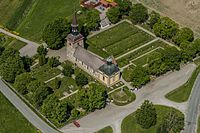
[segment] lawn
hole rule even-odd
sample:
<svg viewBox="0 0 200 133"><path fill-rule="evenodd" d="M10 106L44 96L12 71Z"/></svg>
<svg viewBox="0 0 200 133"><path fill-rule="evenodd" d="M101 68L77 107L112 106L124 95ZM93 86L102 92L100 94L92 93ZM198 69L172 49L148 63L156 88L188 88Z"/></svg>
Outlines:
<svg viewBox="0 0 200 133"><path fill-rule="evenodd" d="M118 65L120 66L118 67L123 67L129 64L130 61L142 55L155 49L159 47L165 48L169 47L169 45L159 40L157 41L152 43L133 52L117 60Z"/></svg>
<svg viewBox="0 0 200 133"><path fill-rule="evenodd" d="M155 60L161 57L161 53L164 51L162 49L158 49L145 55L140 58L137 59L131 62L138 66L143 66L149 63L150 62Z"/></svg>
<svg viewBox="0 0 200 133"><path fill-rule="evenodd" d="M126 117L122 122L121 129L122 129L122 133L134 133L132 132L137 133L156 133L156 130L159 125L165 116L167 114L171 111L173 110L177 112L180 116L184 116L181 112L173 108L165 106L158 105L154 106L156 107L157 115L157 124L154 126L148 129L144 129L142 128L136 123L135 112Z"/></svg>
<svg viewBox="0 0 200 133"><path fill-rule="evenodd" d="M51 81L47 83L48 86L55 90L55 94L59 97L65 96L63 94L63 92L67 92L68 94L72 93L72 92L77 90L78 88L74 79L69 77L64 77L62 78L58 78L61 82L61 84L59 88L57 89L54 88L53 84L54 80Z"/></svg>
<svg viewBox="0 0 200 133"><path fill-rule="evenodd" d="M199 116L198 121L197 133L200 133L200 118Z"/></svg>
<svg viewBox="0 0 200 133"><path fill-rule="evenodd" d="M189 97L195 81L200 71L200 66L198 66L195 71L194 71L192 75L187 82L178 88L168 93L165 97L170 100L173 101L180 103L183 102L187 101Z"/></svg>
<svg viewBox="0 0 200 133"><path fill-rule="evenodd" d="M37 131L24 117L8 100L4 97L2 93L0 93L0 105L1 103L0 114L1 118L0 119L0 133L37 133Z"/></svg>
<svg viewBox="0 0 200 133"><path fill-rule="evenodd" d="M119 106L127 105L128 104L132 102L136 99L136 95L132 92L131 93L127 87L123 87L123 91L120 90L122 89L119 89L110 94L110 97L113 101L113 103Z"/></svg>
<svg viewBox="0 0 200 133"><path fill-rule="evenodd" d="M127 22L122 22L116 26L111 28L92 37L87 40L88 46L89 44L88 50L89 50L105 58L106 57L110 55L117 57L127 52L144 44L148 42L149 41L153 40L154 37L153 37L146 33L140 30L133 25Z"/></svg>
<svg viewBox="0 0 200 133"><path fill-rule="evenodd" d="M47 64L42 66L41 66L32 70L31 72L34 78L35 78L42 81L46 81L60 74L62 72L57 68L52 68L48 65Z"/></svg>
<svg viewBox="0 0 200 133"><path fill-rule="evenodd" d="M61 17L68 17L73 14L75 4L77 9L79 4L78 0L36 0L34 4L29 12L27 16L17 29L17 30L20 34L22 36L26 38L31 40L41 42L42 32L46 24L52 21L56 18Z"/></svg>
<svg viewBox="0 0 200 133"><path fill-rule="evenodd" d="M109 126L107 127L106 127L94 133L113 133L113 131L111 127Z"/></svg>

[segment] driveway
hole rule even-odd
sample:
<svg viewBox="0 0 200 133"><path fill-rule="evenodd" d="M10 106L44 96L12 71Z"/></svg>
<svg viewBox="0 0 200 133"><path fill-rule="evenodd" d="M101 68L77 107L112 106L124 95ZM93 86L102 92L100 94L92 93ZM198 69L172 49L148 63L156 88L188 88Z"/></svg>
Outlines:
<svg viewBox="0 0 200 133"><path fill-rule="evenodd" d="M92 133L110 125L115 129L113 130L119 129L116 131L120 133L119 128L121 128L121 121L128 115L135 111L142 103L145 99L147 99L151 101L155 104L160 104L173 107L178 109L184 113L186 115L186 111L187 103L183 103L181 104L170 101L165 98L165 94L166 94L171 91L185 83L188 80L196 66L195 64L189 64L184 66L183 67L180 71L178 71L172 72L158 78L154 81L148 84L139 90L135 92L137 98L134 102L125 106L117 106L112 104L108 105L105 109L99 110L96 111L84 117L79 120L81 127L77 128L72 124L67 125L62 128L61 131L65 133Z"/></svg>

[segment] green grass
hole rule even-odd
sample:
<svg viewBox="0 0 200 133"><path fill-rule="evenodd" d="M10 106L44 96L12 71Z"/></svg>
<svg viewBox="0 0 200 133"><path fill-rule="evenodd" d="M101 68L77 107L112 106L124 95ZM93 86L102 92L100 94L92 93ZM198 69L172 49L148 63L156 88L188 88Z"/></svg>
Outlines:
<svg viewBox="0 0 200 133"><path fill-rule="evenodd" d="M172 101L178 102L179 103L187 101L189 97L195 81L200 71L200 66L198 66L195 71L194 71L192 75L187 82L178 88L170 92L166 95L164 96L168 99Z"/></svg>
<svg viewBox="0 0 200 133"><path fill-rule="evenodd" d="M130 61L150 51L159 47L165 48L170 47L169 45L161 41L158 41L154 42L146 46L131 53L117 60L117 62L119 66L119 67L123 67L129 64L129 60Z"/></svg>
<svg viewBox="0 0 200 133"><path fill-rule="evenodd" d="M55 90L55 94L59 97L65 96L63 94L63 92L67 92L69 95L71 92L72 91L76 91L78 88L74 79L69 77L65 77L63 78L59 78L59 79L61 82L61 84L59 88L57 89L54 88L53 84L54 80L51 81L47 83L48 86ZM74 86L71 88L69 87Z"/></svg>
<svg viewBox="0 0 200 133"><path fill-rule="evenodd" d="M52 68L46 64L46 65L38 67L38 68L32 70L31 72L34 78L35 78L42 81L46 81L60 74L62 72L57 68Z"/></svg>
<svg viewBox="0 0 200 133"><path fill-rule="evenodd" d="M199 116L198 121L197 133L200 133L200 118Z"/></svg>
<svg viewBox="0 0 200 133"><path fill-rule="evenodd" d="M128 88L127 87L123 87L124 91L123 89L123 92L121 92L121 89L119 89L110 94L111 99L113 99L113 103L119 106L123 106L128 104L132 102L136 99L136 95L134 93L130 92Z"/></svg>
<svg viewBox="0 0 200 133"><path fill-rule="evenodd" d="M109 126L107 127L106 127L94 133L113 133L113 131L111 127Z"/></svg>
<svg viewBox="0 0 200 133"><path fill-rule="evenodd" d="M0 19L0 24L4 24L5 25L8 21L14 14L16 10L23 2L23 0L1 0L0 3L0 14L1 12Z"/></svg>
<svg viewBox="0 0 200 133"><path fill-rule="evenodd" d="M200 58L199 58L195 60L194 61L194 62L196 65L200 65Z"/></svg>
<svg viewBox="0 0 200 133"><path fill-rule="evenodd" d="M56 18L61 17L66 17L71 16L74 10L74 6L75 4L77 9L79 4L78 0L47 0L36 0L28 14L26 18L20 25L17 29L18 32L24 37L34 41L41 41L42 33L42 32L44 28L47 24L48 23L52 21Z"/></svg>
<svg viewBox="0 0 200 133"><path fill-rule="evenodd" d="M165 116L167 114L171 111L173 110L177 112L179 115L180 116L184 116L181 112L173 108L165 106L157 105L155 106L157 113L157 124L154 126L148 129L144 129L140 127L141 126L136 123L135 112L126 117L122 122L121 129L122 129L122 133L134 133L132 132L137 133L156 133L156 130L159 125Z"/></svg>
<svg viewBox="0 0 200 133"><path fill-rule="evenodd" d="M18 40L14 40L7 46L10 47L14 49L19 50L23 47L27 45L27 44Z"/></svg>
<svg viewBox="0 0 200 133"><path fill-rule="evenodd" d="M98 34L90 38L89 38L87 42L89 46L88 49L89 50L105 58L106 57L109 55L113 55L113 56L117 57L127 52L144 44L153 39L155 37L153 37L146 33L140 30L133 25L128 23L129 22L123 22L118 25L112 28Z"/></svg>
<svg viewBox="0 0 200 133"><path fill-rule="evenodd" d="M139 58L131 62L138 66L142 66L149 63L150 62L157 59L161 57L161 54L163 50L162 49L158 49L154 51L141 57L142 58Z"/></svg>
<svg viewBox="0 0 200 133"><path fill-rule="evenodd" d="M0 133L37 133L37 131L24 117L8 100L4 97L2 93L0 93L0 105L1 103L0 114L1 118L0 119Z"/></svg>

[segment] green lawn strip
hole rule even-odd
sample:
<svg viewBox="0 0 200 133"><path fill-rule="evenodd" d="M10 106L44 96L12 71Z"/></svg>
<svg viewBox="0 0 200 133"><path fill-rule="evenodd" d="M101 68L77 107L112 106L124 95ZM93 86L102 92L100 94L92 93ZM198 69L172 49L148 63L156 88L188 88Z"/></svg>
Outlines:
<svg viewBox="0 0 200 133"><path fill-rule="evenodd" d="M1 118L0 119L0 132L3 133L37 133L37 129L33 127L31 123L29 123L19 111L4 97L2 93L0 93L0 104L1 102L0 114Z"/></svg>
<svg viewBox="0 0 200 133"><path fill-rule="evenodd" d="M54 80L51 81L47 83L48 86L55 90L55 95L59 97L60 98L64 96L63 93L66 92L69 94L77 90L78 88L74 79L70 77L65 77L61 78L57 78L61 81L61 84L59 88L57 89L55 89L54 84Z"/></svg>
<svg viewBox="0 0 200 133"><path fill-rule="evenodd" d="M138 57L150 51L159 47L165 48L170 46L165 43L161 41L157 41L155 42L154 42L133 52L117 60L117 62L119 66L119 67L123 67L129 64L129 61L133 60L133 59Z"/></svg>
<svg viewBox="0 0 200 133"><path fill-rule="evenodd" d="M29 12L25 20L23 20L23 21L17 29L17 30L20 34L22 36L28 39L35 41L41 41L42 36L42 32L47 23L51 22L52 21L56 18L61 17L67 17L71 16L74 10L74 6L76 5L76 8L79 8L79 1L77 0L47 0L36 0L36 1Z"/></svg>
<svg viewBox="0 0 200 133"><path fill-rule="evenodd" d="M22 48L27 45L27 44L21 41L17 40L14 40L7 46L10 47L16 50L20 50Z"/></svg>
<svg viewBox="0 0 200 133"><path fill-rule="evenodd" d="M144 129L140 127L141 126L136 123L135 112L126 117L122 122L121 129L122 129L122 133L133 133L131 132L138 133L156 133L156 129L157 129L159 125L162 121L165 116L166 115L173 110L177 112L180 116L184 116L181 112L171 107L164 106L160 105L155 105L155 106L157 113L157 121L156 125L148 129Z"/></svg>
<svg viewBox="0 0 200 133"><path fill-rule="evenodd" d="M200 58L198 58L194 60L194 62L196 65L200 65Z"/></svg>
<svg viewBox="0 0 200 133"><path fill-rule="evenodd" d="M200 71L200 66L198 66L195 71L194 71L192 75L186 83L174 90L165 95L166 98L172 101L178 102L179 103L187 101L189 97L195 81Z"/></svg>
<svg viewBox="0 0 200 133"><path fill-rule="evenodd" d="M198 117L198 122L197 133L200 133L200 117Z"/></svg>
<svg viewBox="0 0 200 133"><path fill-rule="evenodd" d="M52 68L46 64L46 65L38 67L38 68L32 70L32 72L31 72L34 78L35 78L42 81L46 81L60 74L62 72L57 68Z"/></svg>
<svg viewBox="0 0 200 133"><path fill-rule="evenodd" d="M110 94L110 96L109 96L113 101L113 103L119 106L123 106L128 104L132 102L136 99L136 95L133 93L129 91L128 87L124 86L126 87L123 87L123 91L121 93L121 89L119 89Z"/></svg>
<svg viewBox="0 0 200 133"><path fill-rule="evenodd" d="M106 127L94 133L113 133L113 131L111 127L109 126L107 127Z"/></svg>
<svg viewBox="0 0 200 133"><path fill-rule="evenodd" d="M161 57L161 52L164 50L160 49L158 49L145 55L140 58L139 58L131 62L135 64L135 65L142 66L149 63L150 61L155 60L160 57Z"/></svg>
<svg viewBox="0 0 200 133"><path fill-rule="evenodd" d="M143 32L139 32L137 33L132 35L127 38L120 41L116 43L105 48L107 52L108 53L115 56L115 57L118 56L123 55L123 54L128 52L148 42L154 39L153 38L153 37Z"/></svg>
<svg viewBox="0 0 200 133"><path fill-rule="evenodd" d="M90 45L100 48L104 48L105 47L113 44L128 37L133 34L137 33L140 30L138 29L133 25L125 21L126 22L123 22L114 27L109 29L94 36L88 39L89 46Z"/></svg>
<svg viewBox="0 0 200 133"><path fill-rule="evenodd" d="M89 46L88 49L90 51L104 58L106 58L110 55L108 53L99 48L93 46Z"/></svg>

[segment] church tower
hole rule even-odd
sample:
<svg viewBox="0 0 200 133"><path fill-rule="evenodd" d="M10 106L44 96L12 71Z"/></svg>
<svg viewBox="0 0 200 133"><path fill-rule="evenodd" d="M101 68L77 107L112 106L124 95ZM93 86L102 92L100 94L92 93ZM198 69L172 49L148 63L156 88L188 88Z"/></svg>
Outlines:
<svg viewBox="0 0 200 133"><path fill-rule="evenodd" d="M67 41L66 46L67 44L67 55L70 59L75 60L74 55L74 53L77 47L79 46L84 48L84 39L83 35L81 35L78 31L78 25L77 20L76 13L75 11L73 18L71 26L72 28L70 35L69 33L66 39Z"/></svg>

